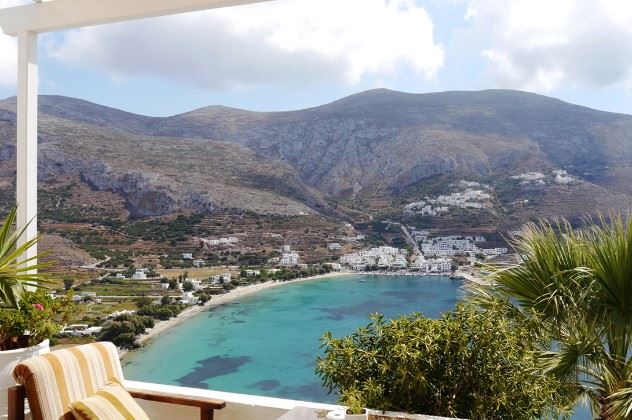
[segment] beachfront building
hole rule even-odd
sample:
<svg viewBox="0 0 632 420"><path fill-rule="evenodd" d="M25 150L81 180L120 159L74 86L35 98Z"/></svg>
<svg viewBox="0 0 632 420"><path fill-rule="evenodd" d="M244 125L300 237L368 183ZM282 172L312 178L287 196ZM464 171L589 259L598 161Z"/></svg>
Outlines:
<svg viewBox="0 0 632 420"><path fill-rule="evenodd" d="M445 274L451 272L452 268L452 260L447 258L427 259L422 255L418 255L415 259L411 265L411 270L419 272L421 274Z"/></svg>
<svg viewBox="0 0 632 420"><path fill-rule="evenodd" d="M288 252L290 253L285 253L280 257L279 264L286 267L295 266L299 264L299 254L295 252Z"/></svg>
<svg viewBox="0 0 632 420"><path fill-rule="evenodd" d="M452 269L452 260L445 258L437 258L439 259L429 260L430 266L429 273L449 273Z"/></svg>
<svg viewBox="0 0 632 420"><path fill-rule="evenodd" d="M422 255L418 255L411 264L410 268L415 271L428 272L430 267L429 261Z"/></svg>
<svg viewBox="0 0 632 420"><path fill-rule="evenodd" d="M231 273L227 272L220 274L209 277L209 281L211 285L215 286L222 285L231 281L232 277Z"/></svg>
<svg viewBox="0 0 632 420"><path fill-rule="evenodd" d="M381 270L402 269L407 268L408 264L407 259L408 251L392 247L383 246L344 255L339 259L340 265L350 268L355 271L363 271L367 269L377 268Z"/></svg>

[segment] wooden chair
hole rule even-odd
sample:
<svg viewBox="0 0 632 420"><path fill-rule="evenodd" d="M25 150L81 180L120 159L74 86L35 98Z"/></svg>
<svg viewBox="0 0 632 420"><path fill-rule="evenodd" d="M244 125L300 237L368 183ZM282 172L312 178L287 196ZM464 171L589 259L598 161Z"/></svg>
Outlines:
<svg viewBox="0 0 632 420"><path fill-rule="evenodd" d="M25 397L28 401L33 420L48 420L73 419L70 404L93 394L113 378L124 384L122 371L116 347L111 343L104 342L84 345L51 352L47 354L30 358L17 365L14 371L14 378L19 385L10 388L8 392L8 420L23 420L25 416ZM215 409L225 408L225 401L207 398L191 397L138 389L126 389L134 398L152 401L186 406L199 407L201 420L211 420Z"/></svg>

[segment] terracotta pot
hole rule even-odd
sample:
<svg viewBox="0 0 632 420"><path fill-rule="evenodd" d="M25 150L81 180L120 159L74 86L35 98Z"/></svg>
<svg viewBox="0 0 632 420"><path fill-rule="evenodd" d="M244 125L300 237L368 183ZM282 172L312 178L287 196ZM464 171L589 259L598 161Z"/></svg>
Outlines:
<svg viewBox="0 0 632 420"><path fill-rule="evenodd" d="M13 378L13 369L18 363L33 356L48 353L50 350L48 339L40 343L30 347L14 350L0 351L0 418L7 415L7 389L15 384L15 380Z"/></svg>

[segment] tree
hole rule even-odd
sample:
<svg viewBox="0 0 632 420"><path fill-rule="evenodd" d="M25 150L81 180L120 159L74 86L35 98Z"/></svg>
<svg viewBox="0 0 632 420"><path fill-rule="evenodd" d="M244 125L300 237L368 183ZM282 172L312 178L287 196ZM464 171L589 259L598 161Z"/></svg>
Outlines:
<svg viewBox="0 0 632 420"><path fill-rule="evenodd" d="M172 298L168 295L163 295L161 299L161 304L164 305L170 305L172 302Z"/></svg>
<svg viewBox="0 0 632 420"><path fill-rule="evenodd" d="M136 298L135 301L136 304L139 308L150 305L153 303L153 300L150 298L146 296L143 296Z"/></svg>
<svg viewBox="0 0 632 420"><path fill-rule="evenodd" d="M151 328L154 326L154 322L152 318L146 316L132 315L122 315L111 321L106 324L105 325L98 338L101 341L111 341L119 347L126 348L131 348L136 347L136 336L145 332L146 328Z"/></svg>
<svg viewBox="0 0 632 420"><path fill-rule="evenodd" d="M555 415L561 411L562 399L558 392L558 381L541 373L539 369L534 334L527 326L506 320L503 313L494 310L482 311L471 305L459 304L456 309L436 321L414 313L386 323L380 314L372 314L370 323L347 337L336 339L327 332L323 338L324 357L318 357L316 371L329 391L339 391L342 404L385 410L400 411L450 417L521 419Z"/></svg>
<svg viewBox="0 0 632 420"><path fill-rule="evenodd" d="M192 291L194 288L194 286L192 282L188 280L186 280L183 284L183 290L186 292Z"/></svg>
<svg viewBox="0 0 632 420"><path fill-rule="evenodd" d="M67 291L71 289L75 282L75 280L69 276L64 276L63 280L64 288Z"/></svg>
<svg viewBox="0 0 632 420"><path fill-rule="evenodd" d="M632 218L625 221L618 214L608 219L602 218L596 223L591 222L583 230L574 229L564 220L554 224L543 222L528 225L513 244L522 261L514 266L490 267L492 286L477 286L473 288L475 300L483 307L497 307L516 322L533 322L543 338L553 343L543 355L545 370L550 376L560 380L574 397L586 396L590 400L593 413L601 419L629 418L632 407Z"/></svg>

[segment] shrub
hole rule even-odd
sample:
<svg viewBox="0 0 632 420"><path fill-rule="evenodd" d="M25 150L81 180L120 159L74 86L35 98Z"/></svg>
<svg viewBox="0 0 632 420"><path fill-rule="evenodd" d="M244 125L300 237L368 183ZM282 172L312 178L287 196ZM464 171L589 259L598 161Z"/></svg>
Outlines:
<svg viewBox="0 0 632 420"><path fill-rule="evenodd" d="M152 328L154 325L154 320L148 316L130 315L125 314L120 316L106 324L98 337L98 341L111 341L116 345L123 348L131 348L136 347L136 336L145 332L146 328Z"/></svg>
<svg viewBox="0 0 632 420"><path fill-rule="evenodd" d="M535 337L530 328L509 322L499 313L491 311L484 312L462 304L438 320L429 319L415 313L386 323L379 314L371 315L371 322L348 337L336 339L326 332L321 342L325 357L318 357L316 371L327 389L340 392L340 401L347 405L360 403L369 408L452 417L475 418L541 418L561 411L563 397L558 392L559 382L542 374L539 369Z"/></svg>
<svg viewBox="0 0 632 420"><path fill-rule="evenodd" d="M151 304L153 305L148 305L141 308L135 313L138 315L145 316L160 320L167 320L178 315L182 310L183 307L181 305L171 304L162 305Z"/></svg>

